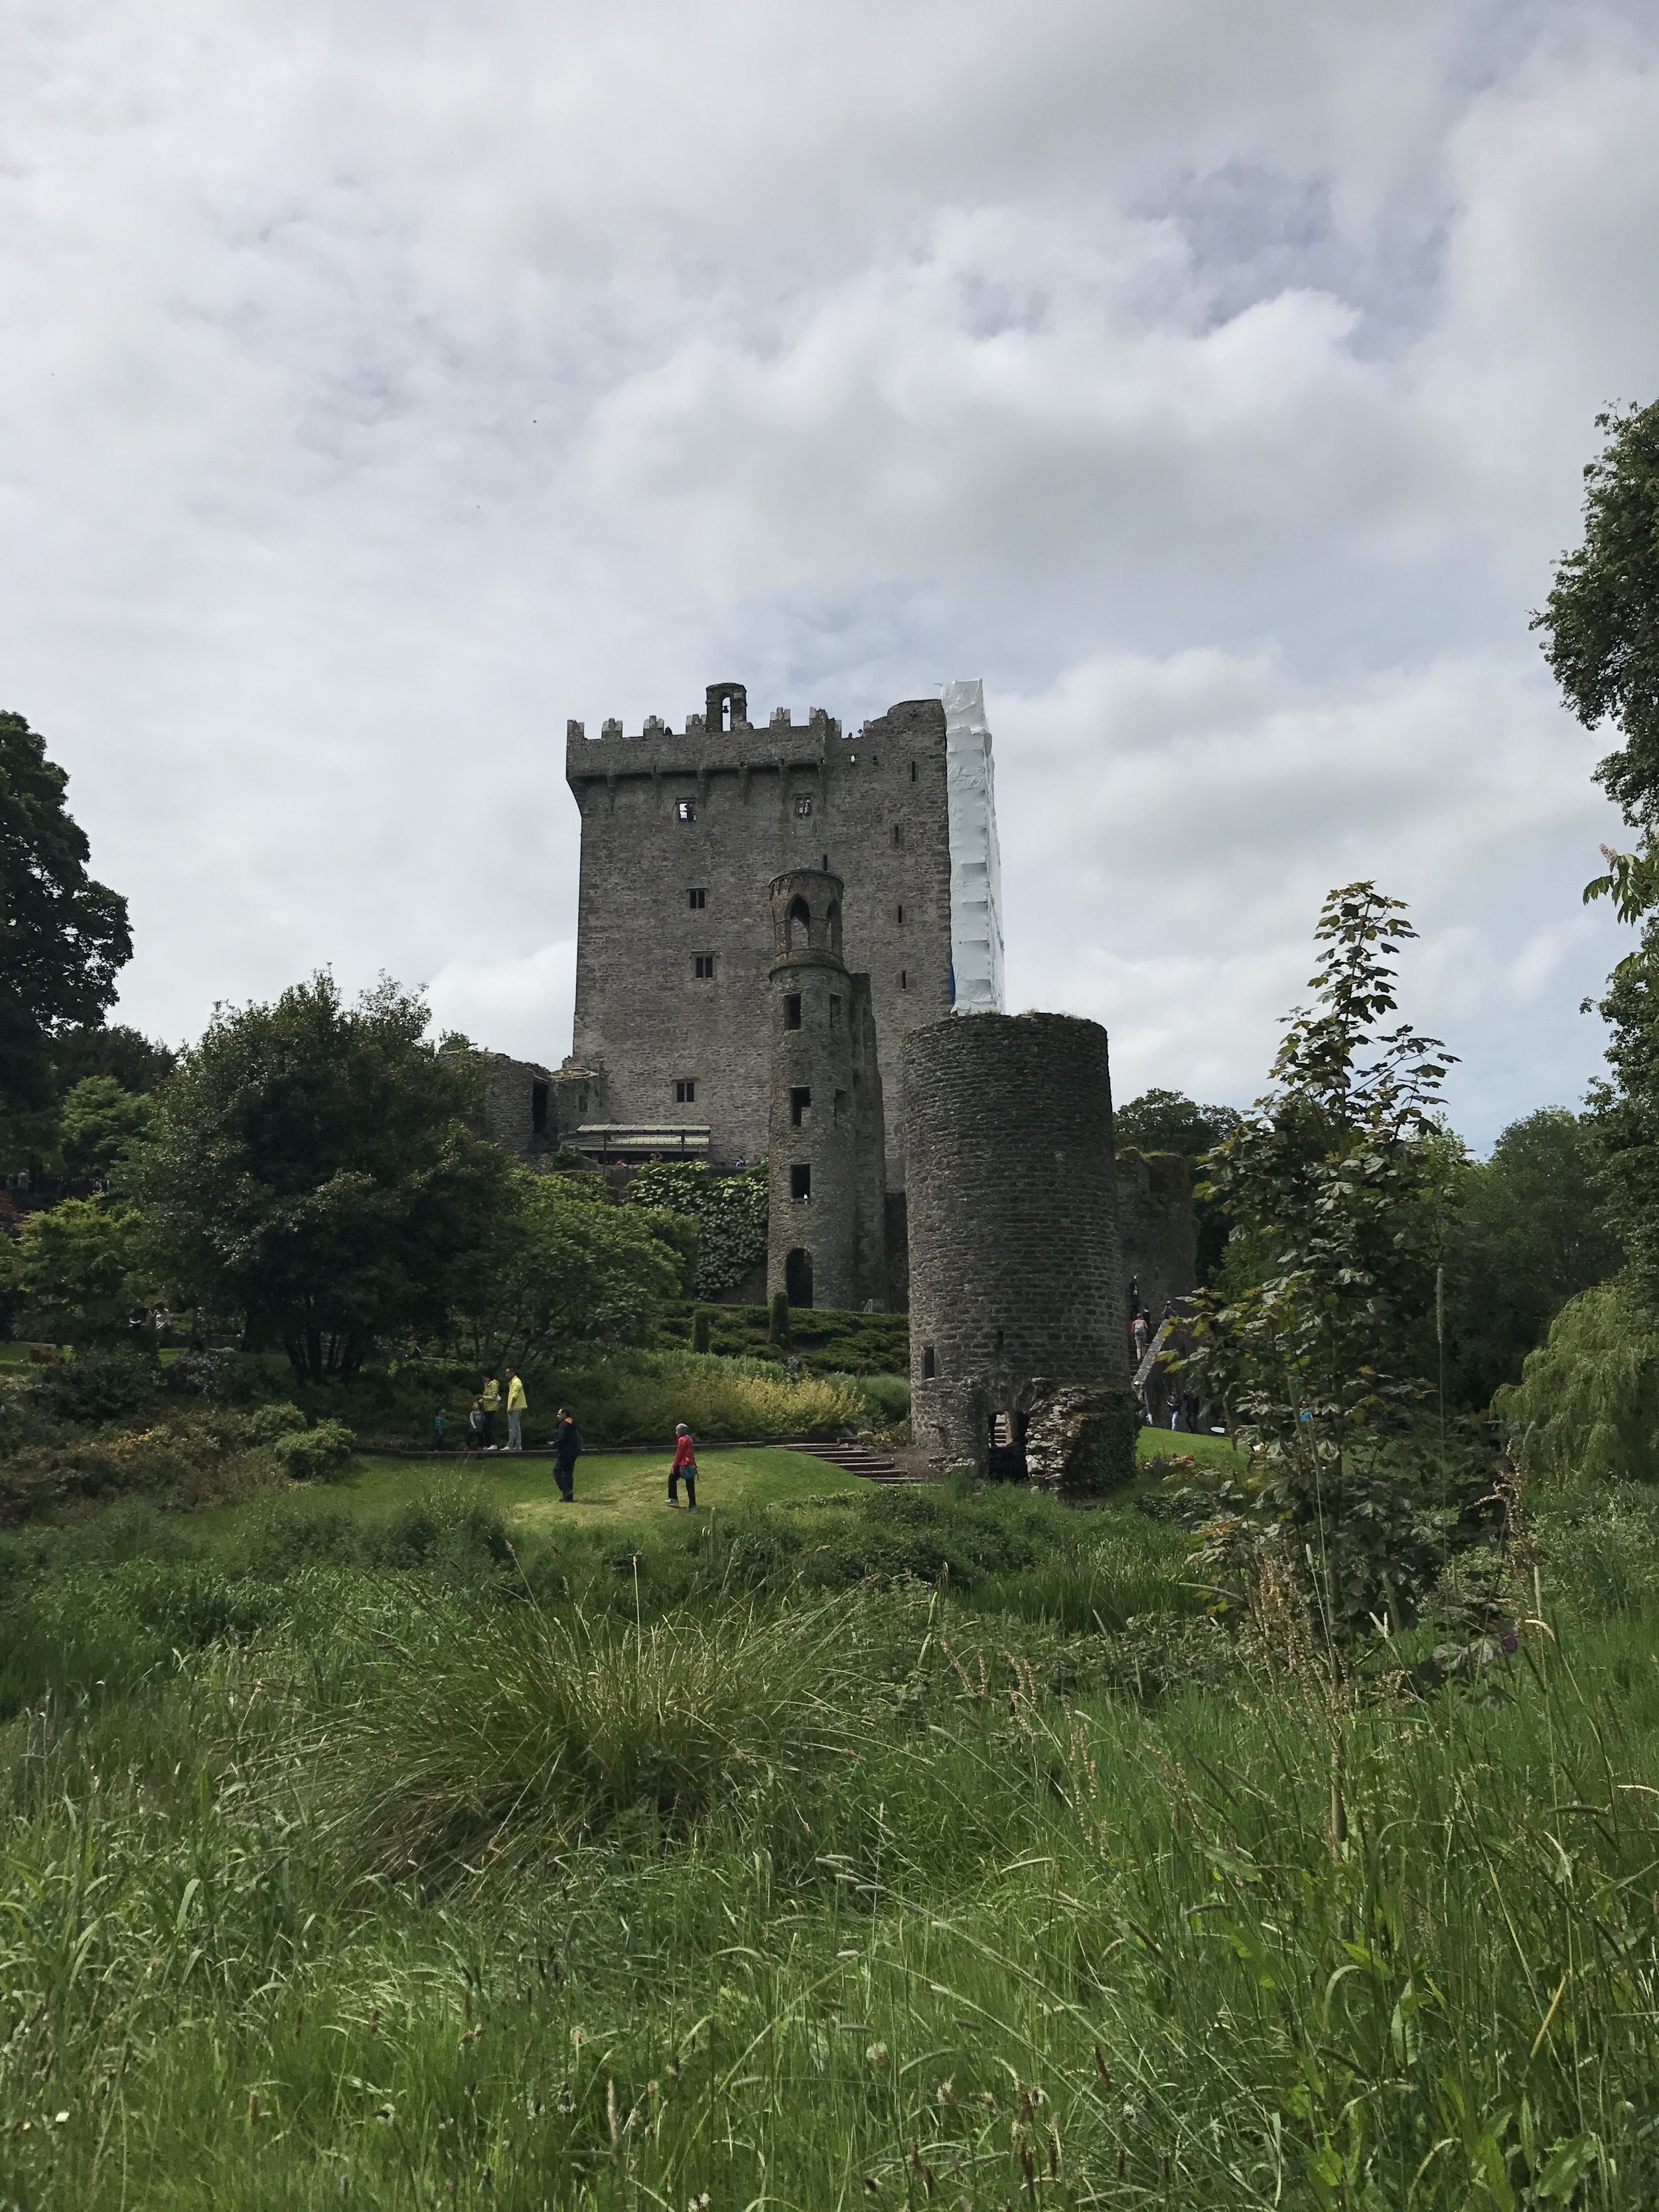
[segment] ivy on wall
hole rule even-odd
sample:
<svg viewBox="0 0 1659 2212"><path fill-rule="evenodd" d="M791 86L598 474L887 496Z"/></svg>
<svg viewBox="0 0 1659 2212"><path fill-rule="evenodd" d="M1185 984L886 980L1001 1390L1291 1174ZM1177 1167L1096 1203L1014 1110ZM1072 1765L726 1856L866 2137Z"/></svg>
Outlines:
<svg viewBox="0 0 1659 2212"><path fill-rule="evenodd" d="M627 1188L627 1203L694 1218L698 1224L697 1296L708 1300L733 1287L766 1257L768 1234L768 1173L764 1163L726 1176L714 1176L702 1162L655 1163L642 1169Z"/></svg>

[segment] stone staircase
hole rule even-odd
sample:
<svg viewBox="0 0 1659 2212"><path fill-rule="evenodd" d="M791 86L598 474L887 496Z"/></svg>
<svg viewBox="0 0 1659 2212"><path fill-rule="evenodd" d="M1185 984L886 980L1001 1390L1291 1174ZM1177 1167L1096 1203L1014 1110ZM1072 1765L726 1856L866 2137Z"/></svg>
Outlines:
<svg viewBox="0 0 1659 2212"><path fill-rule="evenodd" d="M866 1480L886 1486L911 1486L923 1483L927 1478L903 1472L892 1457L878 1450L856 1443L792 1442L784 1447L791 1451L812 1456Z"/></svg>

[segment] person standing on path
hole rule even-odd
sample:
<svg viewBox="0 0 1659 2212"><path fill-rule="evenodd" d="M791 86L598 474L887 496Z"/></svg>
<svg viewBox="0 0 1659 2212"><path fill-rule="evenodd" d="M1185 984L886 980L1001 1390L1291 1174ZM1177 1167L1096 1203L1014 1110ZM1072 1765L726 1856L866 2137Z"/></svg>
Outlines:
<svg viewBox="0 0 1659 2212"><path fill-rule="evenodd" d="M444 1410L441 1407L434 1413L432 1425L433 1449L441 1452L446 1449L447 1430L447 1417Z"/></svg>
<svg viewBox="0 0 1659 2212"><path fill-rule="evenodd" d="M695 1446L688 1426L683 1423L678 1425L676 1450L668 1478L668 1501L671 1507L678 1504L678 1486L682 1475L685 1481L688 1511L696 1508L696 1490L697 1471L695 1455Z"/></svg>
<svg viewBox="0 0 1659 2212"><path fill-rule="evenodd" d="M467 1424L469 1449L476 1451L483 1449L486 1438L486 1419L481 1399L476 1397L469 1412Z"/></svg>
<svg viewBox="0 0 1659 2212"><path fill-rule="evenodd" d="M568 1408L559 1408L554 1440L555 1474L562 1502L574 1502L574 1464L583 1449L574 1415Z"/></svg>
<svg viewBox="0 0 1659 2212"><path fill-rule="evenodd" d="M503 1370L507 1382L507 1443L506 1449L513 1452L521 1452L523 1449L522 1434L523 1416L527 1409L527 1400L522 1378L509 1366Z"/></svg>
<svg viewBox="0 0 1659 2212"><path fill-rule="evenodd" d="M483 1448L487 1452L495 1450L494 1419L501 1404L500 1382L492 1376L484 1381L481 1401L484 1419Z"/></svg>

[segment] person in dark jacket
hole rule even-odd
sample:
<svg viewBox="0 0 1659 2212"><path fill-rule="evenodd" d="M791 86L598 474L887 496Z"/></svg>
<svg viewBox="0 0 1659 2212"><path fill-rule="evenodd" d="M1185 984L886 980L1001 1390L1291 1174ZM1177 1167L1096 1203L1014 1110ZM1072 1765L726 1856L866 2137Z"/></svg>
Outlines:
<svg viewBox="0 0 1659 2212"><path fill-rule="evenodd" d="M554 1439L555 1474L562 1502L574 1502L574 1464L583 1448L574 1415L568 1408L561 1407L558 1412Z"/></svg>
<svg viewBox="0 0 1659 2212"><path fill-rule="evenodd" d="M686 1424L678 1425L676 1451L668 1478L668 1501L672 1507L678 1503L678 1487L680 1478L684 1477L688 1510L696 1510L696 1468L693 1439Z"/></svg>

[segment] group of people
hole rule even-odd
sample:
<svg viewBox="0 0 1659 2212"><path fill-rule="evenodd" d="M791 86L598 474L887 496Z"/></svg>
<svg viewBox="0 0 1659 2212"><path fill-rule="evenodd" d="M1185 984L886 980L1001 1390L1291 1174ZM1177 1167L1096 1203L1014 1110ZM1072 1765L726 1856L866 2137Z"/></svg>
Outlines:
<svg viewBox="0 0 1659 2212"><path fill-rule="evenodd" d="M503 1369L502 1378L487 1377L468 1413L467 1449L481 1453L522 1453L522 1423L528 1407L523 1379L509 1366ZM573 1411L560 1407L552 1442L556 1481L562 1503L574 1503L574 1464L584 1449ZM678 1425L675 1453L668 1475L668 1504L678 1506L679 1486L684 1483L686 1510L696 1510L697 1470L694 1443L687 1424ZM441 1407L433 1418L433 1448L441 1451L447 1448L447 1417ZM503 1379L508 1440L503 1447L495 1442L495 1419L503 1403Z"/></svg>

